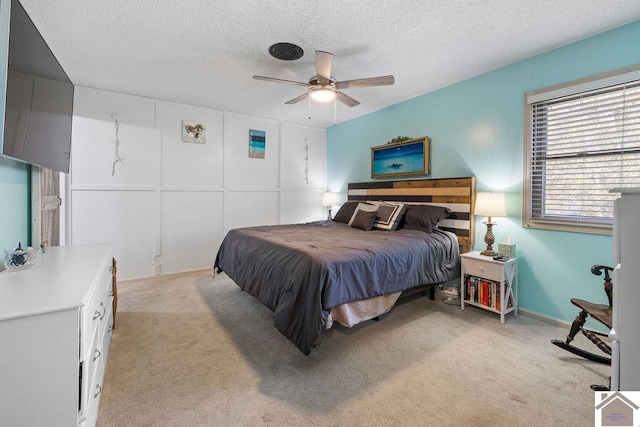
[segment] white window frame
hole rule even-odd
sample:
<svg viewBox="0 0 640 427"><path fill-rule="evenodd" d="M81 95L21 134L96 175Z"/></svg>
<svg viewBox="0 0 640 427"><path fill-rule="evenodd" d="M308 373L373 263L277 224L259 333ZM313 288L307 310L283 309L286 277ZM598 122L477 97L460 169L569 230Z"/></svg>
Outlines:
<svg viewBox="0 0 640 427"><path fill-rule="evenodd" d="M532 105L536 103L569 96L640 80L640 64L598 75L524 93L524 133L523 204L522 219L524 227L541 229L599 234L612 234L613 222L600 223L596 222L583 223L571 220L553 219L541 219L532 217L532 197L531 190L533 125L532 124Z"/></svg>

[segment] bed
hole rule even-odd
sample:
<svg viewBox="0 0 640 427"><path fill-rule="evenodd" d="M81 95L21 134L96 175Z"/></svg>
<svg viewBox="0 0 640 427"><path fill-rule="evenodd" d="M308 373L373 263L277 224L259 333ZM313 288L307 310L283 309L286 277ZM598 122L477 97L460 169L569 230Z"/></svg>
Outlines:
<svg viewBox="0 0 640 427"><path fill-rule="evenodd" d="M446 282L460 276L460 251L469 251L473 243L473 204L475 192L475 177L461 178L355 183L348 184L348 202L341 207L333 221L319 221L311 223L241 228L230 230L225 237L218 252L214 266L216 272L225 272L239 287L259 300L274 313L274 326L307 356L323 329L329 327L336 321L348 327L377 316L389 310L402 293ZM430 212L426 230L412 222L419 215L420 221L426 212ZM362 218L367 224L372 217L376 218L371 225L382 229L359 228ZM394 210L391 218L385 213Z"/></svg>

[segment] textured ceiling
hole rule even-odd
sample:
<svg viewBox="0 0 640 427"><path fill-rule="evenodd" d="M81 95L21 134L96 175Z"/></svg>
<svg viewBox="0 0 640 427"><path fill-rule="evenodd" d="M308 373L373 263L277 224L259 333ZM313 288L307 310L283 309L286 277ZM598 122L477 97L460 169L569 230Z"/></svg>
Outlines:
<svg viewBox="0 0 640 427"><path fill-rule="evenodd" d="M302 87L252 80L254 74L305 82L315 74L314 50L324 50L334 54L332 74L338 81L393 74L397 82L392 86L346 89L345 93L362 102L353 109L338 103L335 116L339 123L468 78L576 41L621 25L640 19L640 1L636 0L465 0L355 0L351 1L259 0L20 0L74 84L289 121L327 126L335 120L333 104L312 104L310 120L308 102L284 106L287 101L305 92ZM303 48L305 55L297 61L281 61L269 56L268 47L276 42L291 42Z"/></svg>

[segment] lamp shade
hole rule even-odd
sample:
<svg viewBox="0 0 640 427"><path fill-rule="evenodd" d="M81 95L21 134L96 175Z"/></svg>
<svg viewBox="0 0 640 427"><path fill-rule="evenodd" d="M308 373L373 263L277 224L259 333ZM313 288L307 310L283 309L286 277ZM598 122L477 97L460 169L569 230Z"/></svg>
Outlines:
<svg viewBox="0 0 640 427"><path fill-rule="evenodd" d="M338 205L338 197L337 193L329 192L325 192L324 194L323 192L322 205L325 207Z"/></svg>
<svg viewBox="0 0 640 427"><path fill-rule="evenodd" d="M478 192L476 196L476 200L474 213L479 216L494 217L502 217L506 216L506 208L505 195L504 193L482 192Z"/></svg>
<svg viewBox="0 0 640 427"><path fill-rule="evenodd" d="M322 86L324 87L312 88L309 91L309 92L312 99L319 102L327 102L333 100L336 96L335 91L330 88Z"/></svg>

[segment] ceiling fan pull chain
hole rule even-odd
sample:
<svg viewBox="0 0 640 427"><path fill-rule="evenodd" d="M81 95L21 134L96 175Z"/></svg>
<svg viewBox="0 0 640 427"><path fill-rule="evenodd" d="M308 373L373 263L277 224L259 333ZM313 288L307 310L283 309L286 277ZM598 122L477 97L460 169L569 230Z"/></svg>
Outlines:
<svg viewBox="0 0 640 427"><path fill-rule="evenodd" d="M312 100L310 95L308 98L309 103L308 101L308 119L311 120L311 104Z"/></svg>

